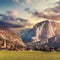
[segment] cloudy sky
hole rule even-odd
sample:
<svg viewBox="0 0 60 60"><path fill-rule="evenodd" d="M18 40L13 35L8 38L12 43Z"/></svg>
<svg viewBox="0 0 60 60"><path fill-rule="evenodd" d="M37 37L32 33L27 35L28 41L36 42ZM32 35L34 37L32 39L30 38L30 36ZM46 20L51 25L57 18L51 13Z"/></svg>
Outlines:
<svg viewBox="0 0 60 60"><path fill-rule="evenodd" d="M59 20L60 18L60 0L0 0L0 14L5 14L11 16L18 17L29 20L31 22L35 23L41 20L42 19L48 19Z"/></svg>

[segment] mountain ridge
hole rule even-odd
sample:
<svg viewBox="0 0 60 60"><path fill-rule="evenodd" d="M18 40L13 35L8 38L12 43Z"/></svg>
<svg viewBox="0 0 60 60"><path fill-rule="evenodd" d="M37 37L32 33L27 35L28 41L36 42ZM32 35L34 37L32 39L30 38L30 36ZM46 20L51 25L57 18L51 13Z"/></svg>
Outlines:
<svg viewBox="0 0 60 60"><path fill-rule="evenodd" d="M3 42L3 46L5 42L5 45L6 49L8 45L11 49L11 46L15 46L12 48L17 48L21 46L24 47L25 47L25 45L20 37L16 34L8 29L4 28L6 27L0 26L0 42ZM0 45L1 45L1 44L0 43Z"/></svg>
<svg viewBox="0 0 60 60"><path fill-rule="evenodd" d="M60 26L59 28L60 24L60 23L58 23L53 21L45 20L47 21L43 21L36 24L33 28L28 31L26 31L26 35L24 31L20 32L19 34L22 38L22 40L26 43L30 43L31 42L33 44L39 43L44 45L46 42L48 44L50 39L53 39L54 36L54 40L52 40L52 42L55 41L55 37L57 41L60 40L59 36L60 38ZM20 35L20 33L21 33L21 34Z"/></svg>

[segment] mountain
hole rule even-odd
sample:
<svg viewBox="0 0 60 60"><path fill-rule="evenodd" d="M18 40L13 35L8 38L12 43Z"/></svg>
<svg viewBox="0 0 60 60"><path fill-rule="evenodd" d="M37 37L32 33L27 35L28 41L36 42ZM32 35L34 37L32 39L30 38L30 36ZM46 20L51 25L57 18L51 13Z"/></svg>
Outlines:
<svg viewBox="0 0 60 60"><path fill-rule="evenodd" d="M25 42L31 42L31 38L33 35L33 29L25 29L27 30L22 30L19 34L18 32L19 37L20 35L23 41L23 42L27 43Z"/></svg>
<svg viewBox="0 0 60 60"><path fill-rule="evenodd" d="M43 22L40 22L36 24L32 29L29 29L29 30L27 29L27 30L25 30L19 33L23 40L23 41L29 42L28 41L36 40L37 42L38 40L43 40L47 38L49 38L52 37L54 35L54 31L53 32L54 28L51 26L51 23L49 21L43 21ZM53 22L53 26L56 26L54 25L55 23ZM28 31L27 31L28 30ZM25 40L24 39L25 39Z"/></svg>
<svg viewBox="0 0 60 60"><path fill-rule="evenodd" d="M59 23L55 21L50 21L46 20L38 23L31 29L26 30L19 33L19 34L22 38L22 39L25 43L29 43L30 42L35 43L35 44L39 42L41 44L46 44L47 43L49 45L48 43L50 43L49 41L53 41L51 43L54 42L55 41L59 41L60 39L60 23ZM53 39L54 37L54 41Z"/></svg>
<svg viewBox="0 0 60 60"><path fill-rule="evenodd" d="M9 47L15 46L14 47L26 46L25 45L22 41L22 40L18 35L7 29L1 26L0 27L0 46L2 41L2 47L4 45L6 47L10 46Z"/></svg>

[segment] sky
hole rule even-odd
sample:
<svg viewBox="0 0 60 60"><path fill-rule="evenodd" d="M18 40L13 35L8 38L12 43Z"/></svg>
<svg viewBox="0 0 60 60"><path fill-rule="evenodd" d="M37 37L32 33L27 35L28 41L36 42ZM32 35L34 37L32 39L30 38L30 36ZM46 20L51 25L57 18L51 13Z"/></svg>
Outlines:
<svg viewBox="0 0 60 60"><path fill-rule="evenodd" d="M60 18L59 17L60 17L60 14L59 14L60 13L60 7L59 6L60 6L60 0L0 0L0 14L5 14L10 16L18 17L29 20L31 22L35 23L41 20L41 19L54 19L55 18L56 21L58 19L59 20ZM58 10L56 11L56 10ZM56 16L58 16L56 17ZM59 11L59 12L58 12ZM50 12L50 13L49 13ZM47 16L48 15L48 16ZM56 18L55 17L56 17ZM57 18L58 17L58 18Z"/></svg>

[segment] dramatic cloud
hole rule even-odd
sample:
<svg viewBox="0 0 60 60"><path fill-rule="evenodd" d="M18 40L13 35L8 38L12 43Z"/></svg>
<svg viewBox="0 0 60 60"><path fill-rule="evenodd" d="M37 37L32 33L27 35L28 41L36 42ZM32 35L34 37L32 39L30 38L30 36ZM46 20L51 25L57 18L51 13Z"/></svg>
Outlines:
<svg viewBox="0 0 60 60"><path fill-rule="evenodd" d="M60 20L60 14L57 14L49 12L48 13L46 12L40 12L36 11L32 13L32 16L40 18L42 18L54 20Z"/></svg>
<svg viewBox="0 0 60 60"><path fill-rule="evenodd" d="M60 15L55 15L53 16L52 16L48 19L56 20L60 20Z"/></svg>
<svg viewBox="0 0 60 60"><path fill-rule="evenodd" d="M55 7L46 9L45 11L53 11L55 13L60 13L60 1L55 3L57 5Z"/></svg>
<svg viewBox="0 0 60 60"><path fill-rule="evenodd" d="M14 17L18 17L19 15L17 11L7 11L8 16Z"/></svg>
<svg viewBox="0 0 60 60"><path fill-rule="evenodd" d="M4 21L9 21L10 20L17 22L17 23L20 22L20 23L25 23L29 21L27 19L24 19L19 17L15 17L14 13L16 12L13 13L11 11L8 11L8 13L9 15L6 14L0 14L0 20L2 20L3 21L4 20ZM13 15L14 17L11 17ZM15 17L15 18L14 18Z"/></svg>
<svg viewBox="0 0 60 60"><path fill-rule="evenodd" d="M10 15L4 14L0 14L0 25L4 25L3 26L5 25L5 27L10 28L22 28L32 26L32 24L26 19L21 18L19 17L20 18L16 17L18 18L14 17L16 18L10 16L14 15L12 16L14 16L15 11L13 14L11 11L8 11L8 14Z"/></svg>
<svg viewBox="0 0 60 60"><path fill-rule="evenodd" d="M31 15L37 16L39 19L41 17L46 18L46 15L42 12L38 13L40 12L36 11L31 13L33 14Z"/></svg>
<svg viewBox="0 0 60 60"><path fill-rule="evenodd" d="M56 6L52 8L48 8L41 12L37 11L38 10L32 11L31 12L29 8L25 8L25 12L26 11L33 16L38 18L42 18L54 20L60 20L60 1L55 3L56 4L58 4Z"/></svg>
<svg viewBox="0 0 60 60"><path fill-rule="evenodd" d="M52 19L56 20L60 20L60 1L55 3L56 4L57 4L55 7L46 9L45 11L47 14L48 16L49 14L49 18Z"/></svg>

